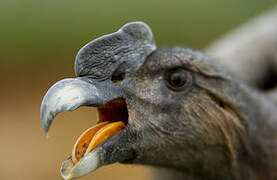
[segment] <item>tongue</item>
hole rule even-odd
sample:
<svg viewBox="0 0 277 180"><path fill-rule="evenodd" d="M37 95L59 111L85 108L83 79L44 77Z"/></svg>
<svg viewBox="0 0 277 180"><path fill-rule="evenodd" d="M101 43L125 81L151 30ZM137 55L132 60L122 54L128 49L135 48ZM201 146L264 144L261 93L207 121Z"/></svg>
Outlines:
<svg viewBox="0 0 277 180"><path fill-rule="evenodd" d="M121 130L125 128L125 124L121 121L110 123L107 121L98 124L88 129L82 133L76 142L73 149L72 154L72 160L73 164L76 164L83 156L91 151L97 146L105 141L109 138L121 131Z"/></svg>

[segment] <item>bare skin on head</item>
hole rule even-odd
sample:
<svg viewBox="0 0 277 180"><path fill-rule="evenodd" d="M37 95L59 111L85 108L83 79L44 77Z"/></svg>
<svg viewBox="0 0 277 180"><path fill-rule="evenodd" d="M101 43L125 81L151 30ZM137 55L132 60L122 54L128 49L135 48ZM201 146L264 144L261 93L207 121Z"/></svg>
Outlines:
<svg viewBox="0 0 277 180"><path fill-rule="evenodd" d="M47 93L42 103L41 110L41 118L44 130L48 130L55 115L61 112L75 109L81 106L93 106L98 108L98 124L84 132L77 141L73 149L72 154L64 163L61 170L62 178L67 179L78 178L102 166L117 162L152 165L156 167L165 168L171 179L187 178L192 180L211 179L255 179L259 180L266 179L272 180L277 178L276 154L277 120L276 104L268 99L264 94L246 85L239 80L235 78L212 58L199 52L183 48L157 48L154 42L152 32L147 25L141 22L134 22L124 26L117 32L97 39L84 46L79 52L76 58L75 67L77 78L63 80L55 84ZM68 93L67 98L63 97L64 92Z"/></svg>

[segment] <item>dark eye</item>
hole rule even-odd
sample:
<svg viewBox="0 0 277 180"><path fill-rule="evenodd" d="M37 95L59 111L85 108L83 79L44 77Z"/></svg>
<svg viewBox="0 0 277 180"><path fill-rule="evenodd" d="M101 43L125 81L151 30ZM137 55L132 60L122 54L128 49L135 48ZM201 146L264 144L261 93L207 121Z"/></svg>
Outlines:
<svg viewBox="0 0 277 180"><path fill-rule="evenodd" d="M167 86L171 89L177 91L185 90L185 89L191 85L192 81L191 74L188 72L182 69L173 69L175 70L170 70L166 75Z"/></svg>

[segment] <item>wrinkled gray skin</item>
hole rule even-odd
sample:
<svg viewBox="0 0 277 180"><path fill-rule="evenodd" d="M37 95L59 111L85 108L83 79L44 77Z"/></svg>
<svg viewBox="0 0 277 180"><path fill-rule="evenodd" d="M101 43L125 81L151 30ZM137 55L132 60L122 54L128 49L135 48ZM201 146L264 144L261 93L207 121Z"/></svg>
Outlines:
<svg viewBox="0 0 277 180"><path fill-rule="evenodd" d="M129 115L128 125L125 129L97 147L86 159L82 165L77 165L75 172L70 174L70 178L76 178L96 169L101 166L117 162L143 164L170 169L171 173L170 178L198 180L203 179L258 179L277 179L276 157L277 119L276 105L259 92L236 79L212 58L199 52L177 47L173 48L156 48L151 31L145 23L135 22L126 25L116 33L102 37L91 42L80 50L76 58L75 71L78 78L60 81L48 91L42 103L41 110L41 118L43 127L47 132L55 115L62 111L73 110L83 105L98 106L118 98L124 98L127 104ZM173 69L183 69L186 73L187 82L182 90L178 91L171 89L165 77ZM112 82L111 77L117 74L126 74L121 82ZM65 173L69 168L65 164L62 169L62 177L67 178ZM86 162L90 162L93 167L85 168ZM76 83L82 85L80 90L76 90ZM82 92L93 88L95 92Z"/></svg>

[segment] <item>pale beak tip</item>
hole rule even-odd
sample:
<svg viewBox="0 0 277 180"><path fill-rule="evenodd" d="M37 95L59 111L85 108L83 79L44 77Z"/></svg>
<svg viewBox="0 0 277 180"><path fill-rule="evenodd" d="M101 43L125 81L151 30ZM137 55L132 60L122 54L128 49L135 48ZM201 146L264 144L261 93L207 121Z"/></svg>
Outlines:
<svg viewBox="0 0 277 180"><path fill-rule="evenodd" d="M46 139L48 140L50 136L49 132L45 132Z"/></svg>
<svg viewBox="0 0 277 180"><path fill-rule="evenodd" d="M95 150L89 153L80 160L77 164L73 165L72 161L71 156L64 161L60 170L62 178L66 180L75 179L85 175L95 170L101 166L100 156L98 150L100 149L95 149Z"/></svg>
<svg viewBox="0 0 277 180"><path fill-rule="evenodd" d="M40 112L40 118L42 126L43 129L46 134L48 133L51 121L51 118L49 116L49 111L47 114L47 110L48 110L45 104L43 103L45 102L42 102Z"/></svg>

